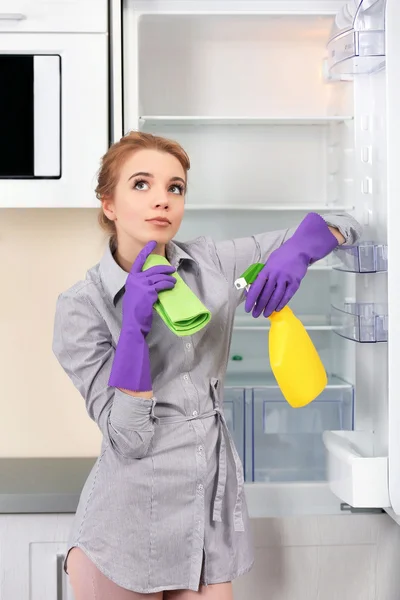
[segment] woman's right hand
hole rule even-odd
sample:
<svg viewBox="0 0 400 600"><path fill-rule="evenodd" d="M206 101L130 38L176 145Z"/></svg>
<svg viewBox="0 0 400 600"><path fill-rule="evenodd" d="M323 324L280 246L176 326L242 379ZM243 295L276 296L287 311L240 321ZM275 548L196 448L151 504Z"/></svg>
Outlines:
<svg viewBox="0 0 400 600"><path fill-rule="evenodd" d="M170 289L174 287L176 280L170 275L176 270L171 266L162 265L153 267L143 272L142 269L147 258L152 252L156 246L156 242L151 241L141 251L133 264L125 285L125 294L123 298L122 310L123 314L121 332L116 349L108 385L126 392L150 398L152 387L151 370L149 349L145 339L151 328L153 315L153 306L157 299L159 291Z"/></svg>
<svg viewBox="0 0 400 600"><path fill-rule="evenodd" d="M174 267L165 265L159 265L152 267L145 271L142 270L147 258L153 251L158 243L150 240L138 255L132 266L125 285L125 293L122 306L123 320L122 327L140 331L145 338L151 329L153 314L153 306L158 297L158 292L171 289L176 285L176 279L170 275L175 272Z"/></svg>

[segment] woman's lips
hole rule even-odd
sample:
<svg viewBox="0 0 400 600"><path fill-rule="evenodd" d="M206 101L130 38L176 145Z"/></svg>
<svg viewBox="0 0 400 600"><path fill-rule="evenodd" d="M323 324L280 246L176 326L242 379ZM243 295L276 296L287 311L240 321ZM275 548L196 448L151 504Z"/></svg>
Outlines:
<svg viewBox="0 0 400 600"><path fill-rule="evenodd" d="M167 227L171 224L169 221L161 219L154 219L146 221L154 225L161 227Z"/></svg>

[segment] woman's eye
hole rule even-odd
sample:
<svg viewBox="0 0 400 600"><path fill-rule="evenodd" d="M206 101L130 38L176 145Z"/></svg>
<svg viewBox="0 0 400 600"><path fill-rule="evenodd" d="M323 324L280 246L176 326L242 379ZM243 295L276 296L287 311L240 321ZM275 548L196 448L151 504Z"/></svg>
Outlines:
<svg viewBox="0 0 400 600"><path fill-rule="evenodd" d="M148 183L144 181L137 181L134 186L134 189L136 189L140 191L144 190L149 188Z"/></svg>
<svg viewBox="0 0 400 600"><path fill-rule="evenodd" d="M175 184L170 187L170 191L175 194L179 195L183 195L184 191L182 186Z"/></svg>

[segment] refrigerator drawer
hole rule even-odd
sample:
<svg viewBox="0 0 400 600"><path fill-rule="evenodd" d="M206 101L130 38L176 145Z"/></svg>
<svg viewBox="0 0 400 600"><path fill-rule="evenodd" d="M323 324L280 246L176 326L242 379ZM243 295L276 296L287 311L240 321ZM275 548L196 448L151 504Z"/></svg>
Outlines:
<svg viewBox="0 0 400 600"><path fill-rule="evenodd" d="M323 432L328 429L353 429L353 387L347 384L330 384L319 397L306 407L294 409L286 402L277 386L254 389L252 400L252 437L253 481L262 482L285 482L322 481L326 480L326 469L325 452L322 437Z"/></svg>
<svg viewBox="0 0 400 600"><path fill-rule="evenodd" d="M384 456L377 456L374 447L374 436L373 432L351 431L326 431L323 435L323 441L327 451L327 469L330 488L335 495L352 507L363 508L385 508L390 507L388 488L388 458Z"/></svg>

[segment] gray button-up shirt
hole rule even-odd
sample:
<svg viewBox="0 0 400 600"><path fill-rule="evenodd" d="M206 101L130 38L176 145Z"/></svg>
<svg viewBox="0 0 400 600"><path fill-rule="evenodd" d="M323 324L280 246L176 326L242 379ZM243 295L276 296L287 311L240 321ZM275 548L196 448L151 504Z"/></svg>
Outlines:
<svg viewBox="0 0 400 600"><path fill-rule="evenodd" d="M154 398L150 400L130 396L107 385L121 328L122 314L121 305L127 273L120 268L107 247L101 262L87 272L86 278L59 296L56 311L53 350L62 366L84 398L89 415L98 425L104 435L101 452L84 486L72 529L68 549L79 546L106 576L122 587L142 593L174 589L198 590L199 584L229 582L252 567L253 553L243 486L243 469L223 416L223 389L235 311L244 296L232 284L252 262L263 261L291 235L292 230L282 230L240 239L218 242L202 237L188 243L170 242L166 247L167 258L213 315L206 327L192 336L182 338L174 335L155 312L152 329L147 339L150 351ZM359 238L359 224L345 214L324 217L329 224L337 227L350 244Z"/></svg>

